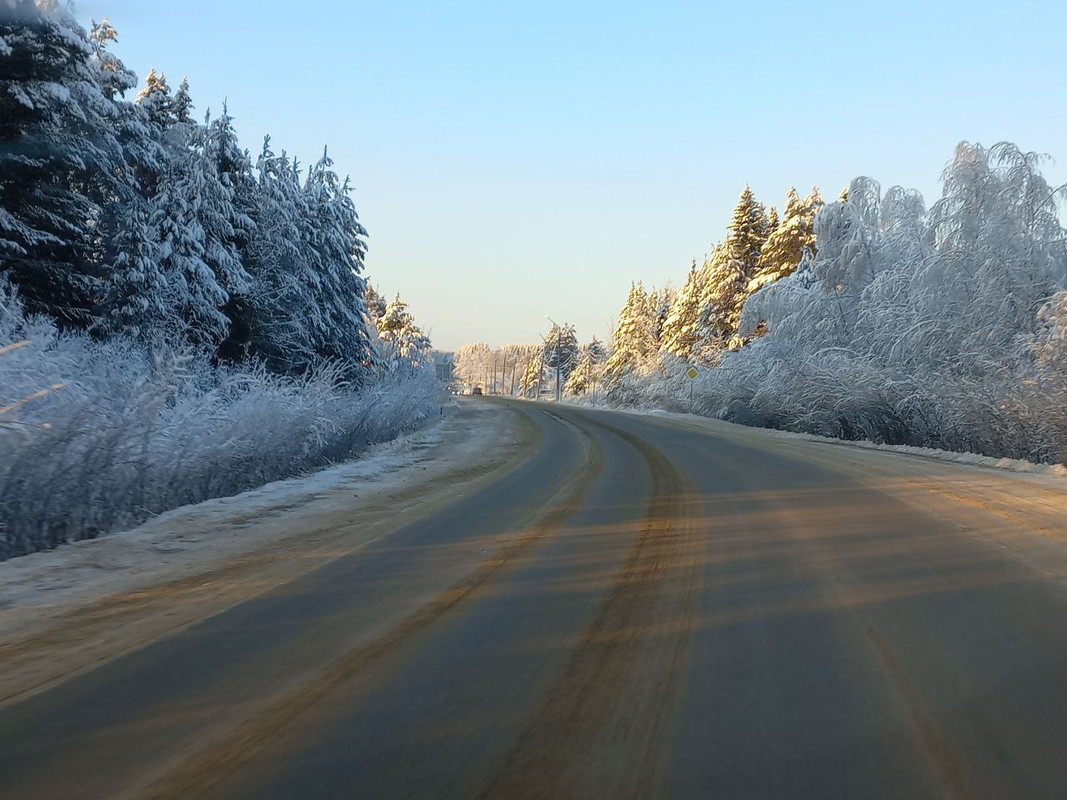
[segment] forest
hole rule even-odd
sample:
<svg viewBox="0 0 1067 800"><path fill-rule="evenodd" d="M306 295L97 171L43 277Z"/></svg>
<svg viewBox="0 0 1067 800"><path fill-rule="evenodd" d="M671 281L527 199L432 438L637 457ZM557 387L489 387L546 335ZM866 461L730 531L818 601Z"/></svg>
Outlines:
<svg viewBox="0 0 1067 800"><path fill-rule="evenodd" d="M398 295L388 303L364 279L367 232L359 222L348 181L336 174L327 151L307 167L266 139L255 157L241 147L227 107L197 117L187 81L172 89L164 73L152 70L143 83L109 50L119 35L107 20L83 28L63 3L4 0L0 20L0 384L0 559L119 529L176 506L234 493L342 460L410 428L439 408L429 340Z"/></svg>
<svg viewBox="0 0 1067 800"><path fill-rule="evenodd" d="M616 318L609 350L561 352L553 331L532 348L519 390L531 396L553 380L554 366L560 363L569 399L590 403L598 379L601 401L613 406L690 411L734 422L845 439L943 449L1042 462L1067 462L1067 236L1058 216L1065 189L1048 185L1040 170L1045 157L1005 142L989 147L962 142L942 174L942 195L928 208L917 192L859 177L832 202L825 202L816 189L803 198L791 189L781 211L764 206L747 187L741 194L724 235L699 264L694 261L679 289L647 287L635 281ZM459 362L483 365L469 370L479 380L488 350L483 344L462 349ZM695 384L690 387L689 368L696 368Z"/></svg>

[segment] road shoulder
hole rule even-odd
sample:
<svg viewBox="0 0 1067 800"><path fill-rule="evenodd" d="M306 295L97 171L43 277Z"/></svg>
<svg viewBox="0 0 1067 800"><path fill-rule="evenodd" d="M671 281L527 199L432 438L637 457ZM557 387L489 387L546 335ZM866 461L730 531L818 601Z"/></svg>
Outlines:
<svg viewBox="0 0 1067 800"><path fill-rule="evenodd" d="M506 473L534 451L535 430L520 416L489 404L464 402L431 426L375 449L363 458L302 478L279 482L229 498L220 498L170 511L132 530L0 563L0 703L28 695L215 614L363 546L474 491Z"/></svg>

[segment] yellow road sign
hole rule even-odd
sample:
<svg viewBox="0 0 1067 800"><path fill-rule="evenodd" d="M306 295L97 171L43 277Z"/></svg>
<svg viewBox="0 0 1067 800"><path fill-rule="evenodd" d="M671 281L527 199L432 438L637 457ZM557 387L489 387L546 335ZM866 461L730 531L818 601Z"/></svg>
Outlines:
<svg viewBox="0 0 1067 800"><path fill-rule="evenodd" d="M692 380L698 377L699 373L694 367L690 367L685 374Z"/></svg>

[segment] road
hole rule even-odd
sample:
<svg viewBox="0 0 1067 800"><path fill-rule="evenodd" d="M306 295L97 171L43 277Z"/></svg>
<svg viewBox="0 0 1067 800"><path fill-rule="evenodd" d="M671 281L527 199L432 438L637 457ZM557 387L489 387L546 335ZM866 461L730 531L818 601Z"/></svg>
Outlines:
<svg viewBox="0 0 1067 800"><path fill-rule="evenodd" d="M1067 798L1067 591L1061 496L1014 476L825 444L777 439L722 424L487 400L530 432L528 453L481 488L255 597L0 707L0 798L108 798L880 798Z"/></svg>

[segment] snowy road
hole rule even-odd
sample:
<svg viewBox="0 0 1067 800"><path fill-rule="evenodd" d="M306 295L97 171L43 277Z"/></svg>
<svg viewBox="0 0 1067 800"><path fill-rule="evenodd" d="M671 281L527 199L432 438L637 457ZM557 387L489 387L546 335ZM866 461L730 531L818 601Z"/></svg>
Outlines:
<svg viewBox="0 0 1067 800"><path fill-rule="evenodd" d="M472 400L525 431L525 451L477 486L398 517L394 528L263 591L0 706L0 797L7 798L586 798L1063 798L1067 788L1067 482L783 437L717 422Z"/></svg>

